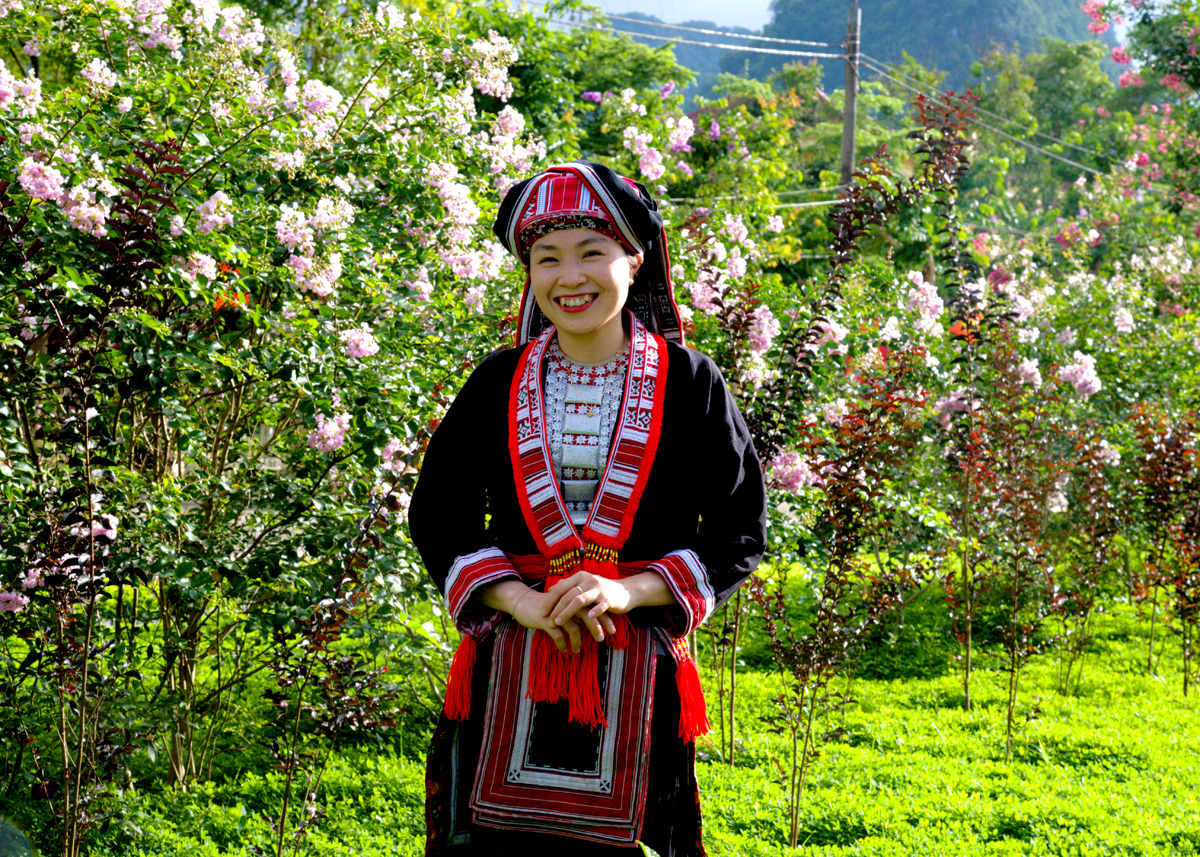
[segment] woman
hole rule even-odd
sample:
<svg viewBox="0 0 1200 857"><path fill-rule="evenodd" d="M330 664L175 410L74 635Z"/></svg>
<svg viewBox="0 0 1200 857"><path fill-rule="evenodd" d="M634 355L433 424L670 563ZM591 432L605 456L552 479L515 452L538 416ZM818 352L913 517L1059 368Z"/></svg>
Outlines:
<svg viewBox="0 0 1200 857"><path fill-rule="evenodd" d="M410 532L464 637L451 669L444 714L434 735L427 767L427 854L529 855L537 846L569 848L572 855L629 854L639 840L666 857L703 855L693 739L708 728L698 678L684 639L748 577L764 550L765 499L761 473L747 429L712 360L684 346L671 286L662 218L645 188L596 163L581 161L557 166L512 188L500 208L495 232L528 272L516 348L495 352L472 373L430 442L409 513Z"/></svg>

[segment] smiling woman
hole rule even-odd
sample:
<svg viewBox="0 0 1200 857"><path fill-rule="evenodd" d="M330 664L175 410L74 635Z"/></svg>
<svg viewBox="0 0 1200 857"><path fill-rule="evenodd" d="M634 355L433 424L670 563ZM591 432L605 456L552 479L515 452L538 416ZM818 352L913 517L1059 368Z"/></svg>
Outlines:
<svg viewBox="0 0 1200 857"><path fill-rule="evenodd" d="M410 509L410 532L464 637L452 666L444 711L429 752L427 774L427 855L521 855L571 849L575 855L628 854L640 841L667 857L703 855L694 740L709 728L699 681L685 638L735 591L757 564L764 546L765 499L761 471L745 425L712 360L683 346L660 214L646 189L591 161L558 166L513 188L501 205L495 232L527 268L517 347L492 354L469 378L429 444Z"/></svg>

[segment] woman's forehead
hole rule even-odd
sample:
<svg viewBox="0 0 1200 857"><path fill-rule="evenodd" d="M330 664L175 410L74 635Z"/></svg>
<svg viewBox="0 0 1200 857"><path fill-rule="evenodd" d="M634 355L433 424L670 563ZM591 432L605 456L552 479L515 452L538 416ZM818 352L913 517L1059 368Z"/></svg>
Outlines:
<svg viewBox="0 0 1200 857"><path fill-rule="evenodd" d="M588 228L572 228L553 231L539 237L530 246L531 251L538 250L561 250L575 248L592 244L619 245L613 238L600 232Z"/></svg>

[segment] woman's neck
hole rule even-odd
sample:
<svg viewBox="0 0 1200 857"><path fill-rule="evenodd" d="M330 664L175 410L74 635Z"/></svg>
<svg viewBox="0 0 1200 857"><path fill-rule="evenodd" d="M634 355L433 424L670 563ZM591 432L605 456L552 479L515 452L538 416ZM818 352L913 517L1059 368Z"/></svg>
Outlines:
<svg viewBox="0 0 1200 857"><path fill-rule="evenodd" d="M577 363L586 364L602 363L617 355L625 346L625 331L623 321L623 312L600 329L583 334L573 334L558 329L559 348L567 358Z"/></svg>

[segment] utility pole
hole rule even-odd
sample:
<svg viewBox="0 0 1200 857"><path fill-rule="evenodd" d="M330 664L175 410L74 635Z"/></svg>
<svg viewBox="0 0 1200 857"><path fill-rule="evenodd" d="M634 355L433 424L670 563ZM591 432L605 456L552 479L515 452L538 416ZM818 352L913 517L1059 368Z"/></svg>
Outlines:
<svg viewBox="0 0 1200 857"><path fill-rule="evenodd" d="M855 166L856 108L858 84L858 71L861 25L861 11L857 0L853 0L849 15L847 36L845 44L846 56L842 143L841 154L841 185L849 185Z"/></svg>

